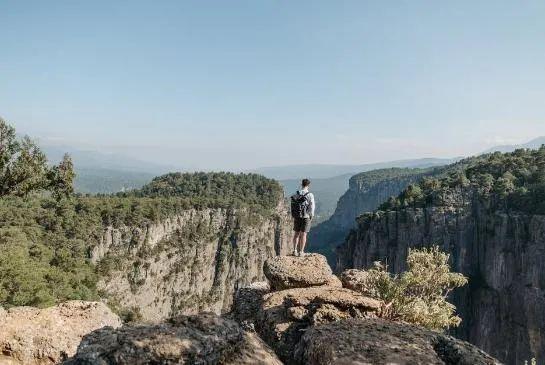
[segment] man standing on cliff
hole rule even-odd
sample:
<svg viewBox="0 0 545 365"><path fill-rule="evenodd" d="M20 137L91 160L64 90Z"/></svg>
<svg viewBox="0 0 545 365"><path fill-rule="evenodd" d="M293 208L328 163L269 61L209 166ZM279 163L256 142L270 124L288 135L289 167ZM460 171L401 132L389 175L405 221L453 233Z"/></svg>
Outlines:
<svg viewBox="0 0 545 365"><path fill-rule="evenodd" d="M302 189L297 191L291 198L291 213L294 220L294 237L293 235L294 256L303 256L305 255L304 251L306 243L307 235L310 229L311 223L315 210L315 202L314 195L309 192L310 180L308 179L302 179Z"/></svg>

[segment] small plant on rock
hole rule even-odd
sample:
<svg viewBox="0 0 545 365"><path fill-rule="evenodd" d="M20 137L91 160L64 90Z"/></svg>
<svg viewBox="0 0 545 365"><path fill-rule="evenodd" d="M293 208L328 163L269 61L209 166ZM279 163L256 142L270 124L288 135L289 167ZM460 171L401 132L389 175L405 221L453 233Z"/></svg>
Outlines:
<svg viewBox="0 0 545 365"><path fill-rule="evenodd" d="M442 330L451 327L457 327L461 322L461 318L455 315L455 306L447 301L449 293L454 289L467 284L467 278L461 274L450 272L449 255L440 251L439 247L435 246L429 249L410 249L407 258L408 270L398 275L394 275L388 272L387 267L380 262L376 262L374 267L367 271L365 277L365 285L360 286L362 292L367 295L381 300L385 303L382 312L382 317L387 319L403 321L420 325L433 330Z"/></svg>

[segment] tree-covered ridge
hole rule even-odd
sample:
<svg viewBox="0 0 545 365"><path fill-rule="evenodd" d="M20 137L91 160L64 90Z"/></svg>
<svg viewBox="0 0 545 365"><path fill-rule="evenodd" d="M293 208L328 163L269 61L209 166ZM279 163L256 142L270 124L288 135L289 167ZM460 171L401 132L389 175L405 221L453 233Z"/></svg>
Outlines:
<svg viewBox="0 0 545 365"><path fill-rule="evenodd" d="M196 173L171 173L155 178L141 189L131 194L139 197L174 197L194 201L199 205L210 205L214 207L242 207L246 206L263 208L269 210L274 209L283 196L283 189L277 181L269 179L257 174L238 174L227 172L200 172Z"/></svg>
<svg viewBox="0 0 545 365"><path fill-rule="evenodd" d="M431 167L429 168L391 168L375 170L360 173L355 175L350 178L350 185L352 186L356 185L362 190L371 188L379 183L390 180L402 179L408 177L412 177L420 175L423 176L440 173L445 168L441 167Z"/></svg>
<svg viewBox="0 0 545 365"><path fill-rule="evenodd" d="M443 178L424 178L419 184L411 185L398 196L392 198L381 206L379 210L395 210L405 207L450 206L462 206L477 198L491 208L498 209L519 211L534 214L545 214L545 145L536 150L520 149L513 152L503 154L499 152L469 159L451 166Z"/></svg>

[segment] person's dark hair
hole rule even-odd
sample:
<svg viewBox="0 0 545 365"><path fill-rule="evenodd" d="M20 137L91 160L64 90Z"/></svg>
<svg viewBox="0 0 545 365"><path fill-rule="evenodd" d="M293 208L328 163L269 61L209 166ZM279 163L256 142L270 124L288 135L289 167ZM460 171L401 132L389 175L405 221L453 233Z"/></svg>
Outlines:
<svg viewBox="0 0 545 365"><path fill-rule="evenodd" d="M310 180L305 178L306 179L303 179L301 184L303 188L306 187L308 187L310 184Z"/></svg>

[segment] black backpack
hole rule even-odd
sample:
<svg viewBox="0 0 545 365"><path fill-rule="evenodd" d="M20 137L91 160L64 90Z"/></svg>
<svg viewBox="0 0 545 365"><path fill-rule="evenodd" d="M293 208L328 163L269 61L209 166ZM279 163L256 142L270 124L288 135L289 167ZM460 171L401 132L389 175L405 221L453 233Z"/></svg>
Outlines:
<svg viewBox="0 0 545 365"><path fill-rule="evenodd" d="M309 200L307 196L309 193L302 194L298 191L297 193L291 196L291 214L293 218L303 218L307 212L310 204Z"/></svg>

